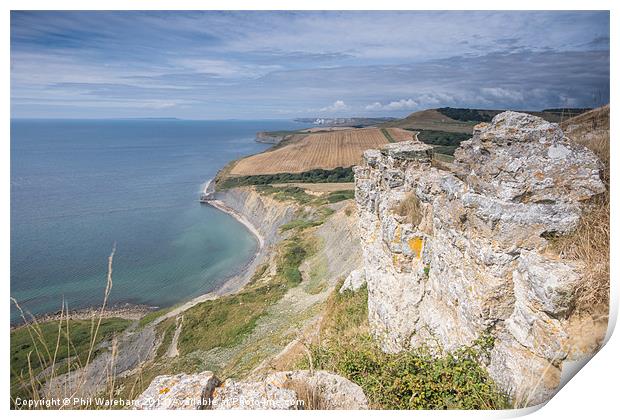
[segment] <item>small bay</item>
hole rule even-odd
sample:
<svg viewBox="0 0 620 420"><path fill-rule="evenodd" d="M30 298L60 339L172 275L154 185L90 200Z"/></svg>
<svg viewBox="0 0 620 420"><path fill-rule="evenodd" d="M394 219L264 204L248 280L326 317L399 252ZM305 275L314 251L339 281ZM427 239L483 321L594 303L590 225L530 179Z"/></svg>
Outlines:
<svg viewBox="0 0 620 420"><path fill-rule="evenodd" d="M257 242L246 228L229 216L197 201L202 184L231 160L264 150L269 146L254 142L255 132L260 131L302 128L297 122L277 120L257 121L197 121L166 119L88 120L24 120L11 121L11 294L27 310L35 314L54 312L60 309L63 298L72 310L101 304L105 287L108 256L116 243L111 302L169 306L215 289L247 263L256 252ZM11 317L14 321L17 314L13 307Z"/></svg>

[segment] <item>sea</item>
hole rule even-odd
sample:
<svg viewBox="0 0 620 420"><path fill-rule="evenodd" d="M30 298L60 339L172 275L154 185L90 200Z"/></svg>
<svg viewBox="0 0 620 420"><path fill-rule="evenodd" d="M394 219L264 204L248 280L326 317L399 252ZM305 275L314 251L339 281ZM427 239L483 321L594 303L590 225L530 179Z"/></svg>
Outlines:
<svg viewBox="0 0 620 420"><path fill-rule="evenodd" d="M106 283L108 257L114 247L113 284L109 299L110 305L133 304L167 307L214 290L245 266L257 251L257 241L249 231L232 217L198 201L203 184L230 161L265 150L269 146L254 141L256 132L303 128L302 124L285 120L246 121L241 120L197 121L169 119L69 120L13 119L11 123L11 225L10 292L24 310L36 315L59 311L64 301L71 310L102 305ZM18 321L18 312L12 303L11 321Z"/></svg>

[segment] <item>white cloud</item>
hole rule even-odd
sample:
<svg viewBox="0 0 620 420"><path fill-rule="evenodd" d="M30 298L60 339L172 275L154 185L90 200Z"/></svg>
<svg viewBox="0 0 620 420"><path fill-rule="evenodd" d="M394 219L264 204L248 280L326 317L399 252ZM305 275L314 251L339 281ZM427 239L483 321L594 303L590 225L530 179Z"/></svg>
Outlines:
<svg viewBox="0 0 620 420"><path fill-rule="evenodd" d="M380 102L375 102L372 104L370 104L365 107L366 110L372 111L376 110L380 110L384 107L383 106Z"/></svg>
<svg viewBox="0 0 620 420"><path fill-rule="evenodd" d="M410 99L401 99L397 101L393 101L388 103L384 105L379 102L375 102L372 104L366 106L365 109L370 111L383 110L392 110L390 111L399 110L412 110L419 107L419 103L413 99L409 98Z"/></svg>
<svg viewBox="0 0 620 420"><path fill-rule="evenodd" d="M345 104L345 102L341 100L336 100L333 104L326 107L320 109L320 111L325 112L330 112L332 113L347 110L350 108Z"/></svg>

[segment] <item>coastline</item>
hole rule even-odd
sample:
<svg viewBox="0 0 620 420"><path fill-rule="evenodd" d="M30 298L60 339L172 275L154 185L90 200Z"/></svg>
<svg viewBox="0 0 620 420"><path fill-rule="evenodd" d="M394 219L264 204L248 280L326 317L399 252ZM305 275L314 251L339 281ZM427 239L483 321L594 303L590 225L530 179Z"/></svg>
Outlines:
<svg viewBox="0 0 620 420"><path fill-rule="evenodd" d="M210 205L219 210L231 216L246 227L256 238L258 242L259 246L256 254L258 254L263 247L265 242L263 237L254 225L250 222L241 214L233 209L229 207L223 202L219 200L213 199L203 201L204 203Z"/></svg>
<svg viewBox="0 0 620 420"><path fill-rule="evenodd" d="M159 309L159 307L141 304L122 303L103 309L103 312L100 307L93 307L71 310L67 313L61 313L60 311L53 313L46 313L39 315L33 315L29 313L24 313L25 323L23 318L19 318L19 322L11 322L11 330L17 329L35 322L40 323L64 320L87 320L96 319L101 316L103 319L112 318L120 318L130 320L138 320L150 313Z"/></svg>
<svg viewBox="0 0 620 420"><path fill-rule="evenodd" d="M214 300L223 296L235 293L241 289L246 284L249 279L250 271L265 248L265 241L263 236L253 224L244 216L227 205L222 201L211 198L213 191L211 190L212 180L208 180L201 195L200 202L213 207L220 211L229 215L247 228L249 232L253 234L257 240L258 244L257 250L251 258L234 274L228 276L218 288L213 291L205 293L182 303L156 319L151 324L156 325L165 320L179 315L196 305L207 301Z"/></svg>
<svg viewBox="0 0 620 420"><path fill-rule="evenodd" d="M228 214L241 224L256 238L258 245L255 253L246 263L233 273L227 276L220 285L214 290L181 302L169 307L171 310L152 321L154 326L164 320L177 315L200 303L218 298L222 296L234 293L241 289L247 282L249 271L252 268L265 247L265 239L256 227L243 215L230 207L220 200L213 199L213 180L207 180L200 197L200 202L211 206L224 213ZM91 307L69 311L69 315L58 312L35 315L36 322L46 322L64 320L88 320L102 316L102 318L120 318L137 321L149 313L165 308L140 304L120 303L101 311L101 308ZM32 319L25 321L21 317L19 323L11 324L11 330L16 329L33 322ZM25 313L26 317L33 315Z"/></svg>

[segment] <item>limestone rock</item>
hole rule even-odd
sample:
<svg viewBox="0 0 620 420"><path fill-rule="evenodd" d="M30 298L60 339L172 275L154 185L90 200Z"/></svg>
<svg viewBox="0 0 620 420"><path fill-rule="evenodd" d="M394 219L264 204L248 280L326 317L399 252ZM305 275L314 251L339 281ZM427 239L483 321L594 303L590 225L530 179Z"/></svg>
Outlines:
<svg viewBox="0 0 620 420"><path fill-rule="evenodd" d="M339 291L341 294L348 290L354 292L358 290L365 285L366 281L365 275L364 271L360 269L357 269L352 271L347 277L344 282Z"/></svg>
<svg viewBox="0 0 620 420"><path fill-rule="evenodd" d="M314 406L304 408L319 409L336 409L351 410L368 409L368 401L361 388L356 384L341 376L325 371L316 371L312 373L306 370L301 371L277 372L268 376L264 382L286 388L295 389L297 398L303 400L305 404L314 404Z"/></svg>
<svg viewBox="0 0 620 420"><path fill-rule="evenodd" d="M136 401L134 408L146 410L155 409L212 409L216 410L241 409L368 409L368 401L359 386L340 376L326 371L317 371L312 373L304 371L274 372L262 380L249 382L228 379L222 383L209 371L196 374L165 375L156 377Z"/></svg>
<svg viewBox="0 0 620 420"><path fill-rule="evenodd" d="M472 139L461 143L450 172L433 167L429 147L417 141L388 144L383 150L369 150L364 153L364 164L354 168L360 233L364 257L363 267L368 289L369 325L384 351L395 352L422 345L451 350L470 344L484 333L495 335L495 344L488 367L493 378L516 398L527 395L528 403L541 402L556 388L562 361L567 355L567 334L563 325L572 308L574 291L581 278L579 266L571 262L562 261L543 253L548 237L572 232L578 226L585 200L605 190L599 176L601 164L592 152L569 141L558 126L527 114L504 111L490 122L476 126ZM417 201L415 217L400 217L394 210L411 194Z"/></svg>
<svg viewBox="0 0 620 420"><path fill-rule="evenodd" d="M156 377L136 401L135 409L168 409L172 410L177 409L204 409L213 389L219 384L219 381L212 372L206 371L198 374L191 374L165 375Z"/></svg>
<svg viewBox="0 0 620 420"><path fill-rule="evenodd" d="M238 382L228 378L222 385L213 391L210 408L215 410L230 409L297 409L297 396L294 391L266 382Z"/></svg>

